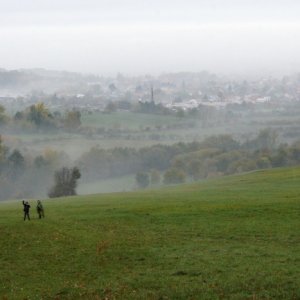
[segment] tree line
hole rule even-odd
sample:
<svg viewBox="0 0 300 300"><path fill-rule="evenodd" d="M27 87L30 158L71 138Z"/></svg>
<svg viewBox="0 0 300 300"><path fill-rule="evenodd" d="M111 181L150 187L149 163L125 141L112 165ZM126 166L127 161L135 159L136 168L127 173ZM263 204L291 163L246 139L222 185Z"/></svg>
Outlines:
<svg viewBox="0 0 300 300"><path fill-rule="evenodd" d="M50 197L55 197L72 195L76 195L77 180L80 178L81 174L77 167L71 167L72 163L66 154L62 152L58 152L50 149L46 149L43 154L33 157L29 155L25 156L17 149L9 149L3 142L0 135L0 200L16 198L45 197L47 195Z"/></svg>
<svg viewBox="0 0 300 300"><path fill-rule="evenodd" d="M95 182L106 179L135 174L137 186L143 188L150 185L167 184L173 184L238 173L261 169L297 165L300 161L300 141L289 144L279 144L276 132L270 129L266 129L259 132L255 138L242 142L235 139L230 135L211 136L200 142L182 143L182 142L171 145L165 145L159 144L139 149L129 148L121 148L103 149L99 147L93 147L87 152L82 154L76 161L72 161L66 153L47 149L41 154L35 157L25 156L17 149L8 149L0 139L0 179L1 199L39 196L44 195L53 196L65 188L59 187L59 178L70 178L69 184L75 188L79 178L82 183ZM53 177L58 183L56 188L49 189L53 184ZM56 173L66 167L62 174ZM75 173L71 167L75 165Z"/></svg>
<svg viewBox="0 0 300 300"><path fill-rule="evenodd" d="M198 180L210 177L226 175L250 171L260 169L294 165L300 163L300 142L296 142L292 144L278 144L277 135L275 131L270 129L264 129L253 139L242 142L237 141L230 135L226 135L212 136L201 142L183 143L178 143L171 145L165 145L159 144L152 146L139 149L129 148L123 148L103 149L98 147L94 147L80 157L76 163L83 172L83 176L82 180L87 182L99 180L131 174L136 174L136 181L138 186L145 187L153 183L173 184L193 180Z"/></svg>
<svg viewBox="0 0 300 300"><path fill-rule="evenodd" d="M5 108L0 104L0 126L5 126L8 130L16 132L23 132L25 131L34 133L35 132L48 132L62 130L70 132L76 130L80 127L81 123L81 113L76 110L68 111L63 114L59 112L52 112L46 107L44 103L39 102L28 107L21 111L17 111L12 117L8 116L5 112Z"/></svg>

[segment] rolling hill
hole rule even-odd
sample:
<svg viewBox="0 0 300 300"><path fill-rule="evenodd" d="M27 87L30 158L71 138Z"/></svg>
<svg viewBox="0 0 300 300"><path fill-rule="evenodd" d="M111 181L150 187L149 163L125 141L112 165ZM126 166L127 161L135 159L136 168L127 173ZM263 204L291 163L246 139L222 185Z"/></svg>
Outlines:
<svg viewBox="0 0 300 300"><path fill-rule="evenodd" d="M286 168L256 172L206 181L199 183L131 193L120 193L82 196L43 201L47 218L39 220L35 208L36 201L31 200L31 221L23 221L22 202L11 201L0 203L0 299L220 299L300 299L300 168Z"/></svg>

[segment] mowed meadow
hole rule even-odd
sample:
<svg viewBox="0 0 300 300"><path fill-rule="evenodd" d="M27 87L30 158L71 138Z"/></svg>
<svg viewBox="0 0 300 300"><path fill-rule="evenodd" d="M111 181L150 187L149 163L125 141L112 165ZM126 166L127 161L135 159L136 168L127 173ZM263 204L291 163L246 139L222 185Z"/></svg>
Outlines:
<svg viewBox="0 0 300 300"><path fill-rule="evenodd" d="M32 221L23 221L22 203L18 201L0 203L0 299L300 299L300 168L286 168L256 172L210 180L199 183L138 192L81 196L43 201L46 218L39 221L35 208L35 200L30 200Z"/></svg>

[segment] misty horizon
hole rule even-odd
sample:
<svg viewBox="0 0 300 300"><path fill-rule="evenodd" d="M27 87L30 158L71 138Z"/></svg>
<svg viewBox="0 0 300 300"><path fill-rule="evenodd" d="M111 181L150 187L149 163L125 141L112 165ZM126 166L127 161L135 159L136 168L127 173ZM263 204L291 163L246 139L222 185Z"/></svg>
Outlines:
<svg viewBox="0 0 300 300"><path fill-rule="evenodd" d="M132 0L125 3L118 1L76 1L44 1L38 4L28 0L21 3L14 1L2 4L0 15L0 36L3 46L0 50L2 61L0 67L7 69L42 68L53 70L60 70L109 76L120 73L132 76L147 74L156 75L167 72L198 72L204 70L215 73L243 76L256 76L264 75L279 76L299 71L300 67L300 42L298 38L300 30L298 16L300 5L295 1L266 1L262 4L258 1L229 1L225 4L220 1L211 1L209 4L203 1L165 1L161 3L154 0L151 4Z"/></svg>

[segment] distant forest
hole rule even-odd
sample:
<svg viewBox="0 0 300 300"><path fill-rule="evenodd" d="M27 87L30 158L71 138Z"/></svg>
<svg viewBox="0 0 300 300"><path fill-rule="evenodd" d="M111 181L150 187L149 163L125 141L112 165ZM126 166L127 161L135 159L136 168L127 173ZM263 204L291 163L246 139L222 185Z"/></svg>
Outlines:
<svg viewBox="0 0 300 300"><path fill-rule="evenodd" d="M300 74L275 80L270 78L253 81L227 79L207 72L191 73L163 74L157 77L143 76L136 78L128 78L120 74L115 78L107 78L96 76L86 76L74 73L37 70L10 71L0 70L0 90L4 94L8 91L16 92L15 96L0 97L0 191L0 199L8 199L38 197L47 197L55 179L55 174L63 168L79 170L78 185L87 186L109 180L125 177L135 178L134 186L128 188L143 188L201 180L208 178L262 169L295 165L300 163L299 119L300 105Z"/></svg>
<svg viewBox="0 0 300 300"><path fill-rule="evenodd" d="M137 187L144 188L148 186L157 186L163 184L174 184L214 177L262 169L295 165L300 163L300 141L289 144L278 144L276 132L270 129L264 129L254 139L241 143L236 140L230 135L222 135L209 137L202 142L178 143L171 145L165 145L159 144L139 149L118 147L110 149L102 149L98 147L94 147L74 161L65 153L52 150L47 150L41 155L35 157L25 156L17 149L8 149L0 139L0 179L1 199L40 197L46 197L53 180L54 173L62 167L76 165L82 174L81 182L94 182L105 179L118 177L130 174L136 174Z"/></svg>

